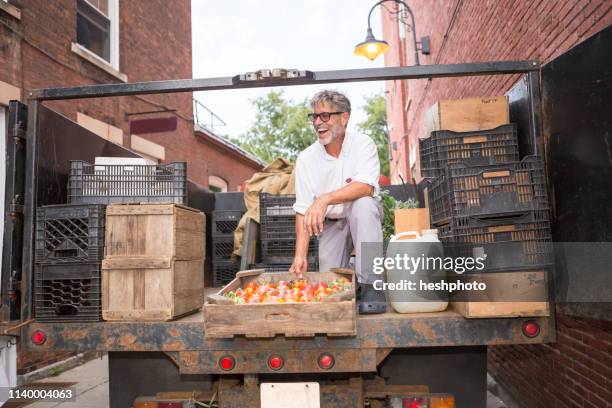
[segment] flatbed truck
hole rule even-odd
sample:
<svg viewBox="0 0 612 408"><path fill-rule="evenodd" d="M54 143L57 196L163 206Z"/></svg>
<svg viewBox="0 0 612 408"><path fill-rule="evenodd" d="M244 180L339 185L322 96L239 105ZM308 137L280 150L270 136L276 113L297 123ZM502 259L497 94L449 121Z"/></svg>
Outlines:
<svg viewBox="0 0 612 408"><path fill-rule="evenodd" d="M94 140L90 133L45 105L51 101L164 93L236 89L383 80L411 80L432 78L519 74L520 79L510 93L511 113L518 113L511 121L520 121L522 153L535 154L542 151L540 67L537 61L488 62L311 72L290 69L277 74L259 72L220 78L177 80L40 89L27 92L28 104L11 103L9 127L14 144L9 150L9 168L7 179L7 217L4 268L13 272L2 276L3 314L0 333L18 340L21 350L45 352L64 350L79 352L94 350L109 353L110 407L130 407L138 397L173 391L208 390L220 407L260 407L260 383L319 382L322 407L386 406L391 396L419 396L452 395L456 407L486 407L486 347L495 345L547 343L555 341L554 306L550 317L467 319L451 308L440 313L398 314L391 311L381 315L358 316L356 336L292 338L279 336L267 339L237 337L230 339L206 339L201 312L168 322L92 322L48 323L38 322L33 314L33 260L34 219L36 206L65 201L66 163L68 159L90 160L95 156L132 154L99 138ZM284 363L281 369L273 370L268 361L272 355L281 357ZM322 367L319 360L322 353L333 357L332 367ZM221 359L229 356L236 362L229 371L222 366ZM51 143L55 156L49 155Z"/></svg>

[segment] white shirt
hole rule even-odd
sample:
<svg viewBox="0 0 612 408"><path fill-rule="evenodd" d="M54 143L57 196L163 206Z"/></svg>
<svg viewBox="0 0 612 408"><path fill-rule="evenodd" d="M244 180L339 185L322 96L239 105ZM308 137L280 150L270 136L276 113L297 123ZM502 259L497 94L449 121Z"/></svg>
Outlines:
<svg viewBox="0 0 612 408"><path fill-rule="evenodd" d="M376 145L367 135L346 132L339 158L329 155L323 146L317 141L299 154L296 165L295 178L296 202L293 207L297 213L304 214L315 199L325 194L339 189L353 182L361 182L374 187L374 197L378 196L379 190L378 182L380 174L380 164ZM333 218L344 218L344 204L328 206L326 217Z"/></svg>

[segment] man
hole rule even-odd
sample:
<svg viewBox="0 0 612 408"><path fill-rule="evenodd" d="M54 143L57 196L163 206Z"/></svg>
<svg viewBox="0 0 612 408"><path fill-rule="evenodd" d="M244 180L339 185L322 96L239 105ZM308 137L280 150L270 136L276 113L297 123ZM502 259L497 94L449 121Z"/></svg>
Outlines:
<svg viewBox="0 0 612 408"><path fill-rule="evenodd" d="M301 152L297 160L295 177L296 191L296 253L290 270L300 275L307 270L307 254L309 238L313 236L319 236L319 269L324 272L334 267L348 267L353 246L356 252L355 268L361 291L360 313L382 313L386 311L385 293L373 289L375 277L370 267L362 268L362 243L373 242L382 242L382 208L378 199L380 167L376 145L368 136L346 132L351 110L350 102L346 96L338 92L326 90L318 93L311 100L312 113L308 114L319 140Z"/></svg>

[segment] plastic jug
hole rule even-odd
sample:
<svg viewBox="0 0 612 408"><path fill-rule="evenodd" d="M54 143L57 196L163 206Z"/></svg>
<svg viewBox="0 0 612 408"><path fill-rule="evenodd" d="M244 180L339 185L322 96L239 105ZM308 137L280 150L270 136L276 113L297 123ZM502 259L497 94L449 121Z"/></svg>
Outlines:
<svg viewBox="0 0 612 408"><path fill-rule="evenodd" d="M399 313L437 312L445 310L448 306L448 291L434 291L422 289L421 281L426 284L432 282L439 282L447 276L442 268L434 269L433 262L429 265L431 269L427 269L426 259L440 258L443 263L444 255L443 247L438 238L438 230L423 230L422 235L415 231L403 232L391 237L387 250L386 258L397 259L397 254L403 261L406 255L416 261L421 258L421 267L408 269L404 263L386 269L387 283L398 284L402 282L407 286L407 282L414 282L412 291L406 288L393 290L387 289L386 293L394 310Z"/></svg>

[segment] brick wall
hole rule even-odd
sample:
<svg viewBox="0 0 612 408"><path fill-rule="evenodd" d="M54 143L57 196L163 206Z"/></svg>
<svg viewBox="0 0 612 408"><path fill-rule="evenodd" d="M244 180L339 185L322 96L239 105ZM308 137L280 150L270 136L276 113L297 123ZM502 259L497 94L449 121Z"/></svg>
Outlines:
<svg viewBox="0 0 612 408"><path fill-rule="evenodd" d="M530 407L609 407L612 402L612 322L574 317L559 313L557 317L557 342L553 344L504 346L488 347L488 364L490 373L515 397Z"/></svg>
<svg viewBox="0 0 612 408"><path fill-rule="evenodd" d="M426 35L431 37L431 55L420 55L420 64L440 64L484 61L537 59L544 64L612 23L612 4L605 0L547 0L543 1L517 0L411 0L410 4L415 16L417 40ZM394 154L394 161L391 165L393 183L399 183L398 172L406 168L403 157L410 156L410 150L418 151L418 138L425 136L422 121L423 114L436 100L505 94L518 79L517 75L491 77L451 78L429 80L391 81L387 83L387 107L391 141L400 146L406 145L408 151ZM412 41L407 42L405 48L398 46L399 36L397 17L383 8L382 14L385 37L392 49L385 56L385 65L390 66L404 60L403 65L414 65ZM398 82L402 82L407 89L406 95L398 92ZM414 164L415 177L419 178L420 172L417 163L408 163L410 167ZM385 8L394 9L390 2Z"/></svg>
<svg viewBox="0 0 612 408"><path fill-rule="evenodd" d="M537 59L542 63L548 62L608 26L612 23L612 2L604 0L548 0L542 1L520 0L411 0L409 3L415 15L418 36L430 35L432 52L429 56L420 55L421 64L437 64L484 61ZM557 310L557 342L553 344L503 346L489 347L488 367L491 374L523 405L529 407L610 407L612 403L612 322L570 316L563 310ZM387 107L391 141L396 143L398 151L391 166L393 183L399 183L398 173L406 179L406 168L412 167L413 175L419 178L418 160L411 164L410 157L419 157L414 152L418 151L418 138L425 136L422 122L423 114L436 100L504 94L517 82L519 75L439 79L411 81L388 81L387 86ZM414 65L412 43L398 44L400 36L396 16L383 10L383 24L385 39L390 43L391 51L385 57L385 65Z"/></svg>
<svg viewBox="0 0 612 408"><path fill-rule="evenodd" d="M0 25L0 80L20 88L24 91L41 87L86 85L94 83L117 83L121 81L71 51L71 43L76 42L76 0L58 0L51 2L40 0L10 0L13 4L21 9L22 19L16 20L0 12L0 19L4 24ZM120 71L127 76L129 82L192 78L191 40L191 9L189 0L131 0L120 2ZM208 157L210 150L193 134L192 93L169 94L48 102L48 106L76 121L77 111L122 129L124 133L123 146L130 148L129 120L177 116L177 131L138 135L165 148L165 162L188 161L188 178L203 186L208 187L208 177L222 161ZM247 168L251 170L237 173L241 177L247 172L246 180L260 167L239 156L229 154L222 163L228 167ZM163 110L170 111L144 115L126 116L126 113L137 113Z"/></svg>
<svg viewBox="0 0 612 408"><path fill-rule="evenodd" d="M26 90L56 86L78 86L99 83L118 83L122 81L71 51L71 45L76 42L76 0L10 0L21 12L21 20L0 11L0 80L21 89L25 100ZM177 131L138 135L165 147L165 162L188 161L188 178L207 188L209 174L219 175L229 181L231 189L236 190L242 181L249 178L260 167L241 157L209 146L194 135L191 93L170 94L48 102L44 104L76 121L78 111L119 128L124 131L123 146L130 148L129 122L131 118L140 119L173 116L177 117ZM122 0L119 4L120 62L119 71L127 76L129 82L192 78L191 0ZM18 370L21 374L69 356L66 352L47 354L19 352ZM145 115L126 116L126 114L161 110L172 111Z"/></svg>

